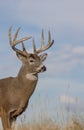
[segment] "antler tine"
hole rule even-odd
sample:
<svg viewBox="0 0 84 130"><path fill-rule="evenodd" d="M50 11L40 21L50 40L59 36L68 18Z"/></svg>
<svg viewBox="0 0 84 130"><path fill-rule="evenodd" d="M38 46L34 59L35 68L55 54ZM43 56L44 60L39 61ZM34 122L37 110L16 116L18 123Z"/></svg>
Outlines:
<svg viewBox="0 0 84 130"><path fill-rule="evenodd" d="M51 34L49 30L48 35L49 38L48 39L48 43L49 49L51 47L54 42L54 41L53 39L51 43Z"/></svg>
<svg viewBox="0 0 84 130"><path fill-rule="evenodd" d="M22 38L21 39L16 41L15 44L16 45L27 40L31 39L33 37L31 36Z"/></svg>
<svg viewBox="0 0 84 130"><path fill-rule="evenodd" d="M11 34L12 26L11 28L10 26L8 35L9 37L9 42L12 47L12 38Z"/></svg>
<svg viewBox="0 0 84 130"><path fill-rule="evenodd" d="M35 41L33 37L32 39L33 44L33 48L35 55L37 53L36 48Z"/></svg>
<svg viewBox="0 0 84 130"><path fill-rule="evenodd" d="M14 51L21 53L21 51L19 49L15 48L15 46L13 42L15 40L12 41L11 31L12 29L12 25L9 29L9 33L8 33L10 45ZM15 37L14 36L14 38L15 38Z"/></svg>
<svg viewBox="0 0 84 130"><path fill-rule="evenodd" d="M16 39L18 35L18 33L20 29L20 27L19 27L16 32L13 40L13 43L16 43Z"/></svg>
<svg viewBox="0 0 84 130"><path fill-rule="evenodd" d="M24 52L23 54L24 51L27 52L24 45L23 41L25 41L33 37L31 36L23 38L19 39L21 40L16 40L18 35L18 33L20 29L21 28L18 28L14 36L13 42L12 39L11 33L12 27L10 27L9 32L9 41L11 46L13 50L20 53L24 55ZM22 43L23 51L19 50L19 48L18 50L15 46L20 43L21 43Z"/></svg>
<svg viewBox="0 0 84 130"><path fill-rule="evenodd" d="M19 27L16 32L13 40L13 44L14 46L22 42L32 38L32 36L26 37L25 38L21 38L21 39L16 41L17 36L20 29L20 27Z"/></svg>
<svg viewBox="0 0 84 130"><path fill-rule="evenodd" d="M48 42L51 42L51 35L49 30L48 34L48 38L49 36Z"/></svg>
<svg viewBox="0 0 84 130"><path fill-rule="evenodd" d="M45 47L44 44L44 33L42 29L42 41L41 48L35 52L37 52L37 54L42 52L46 50L52 46L54 42L54 41L53 39L51 43L51 35L49 30L48 35L48 43Z"/></svg>
<svg viewBox="0 0 84 130"><path fill-rule="evenodd" d="M27 52L24 44L22 40L22 47L23 51L22 54L27 56L28 54L28 52Z"/></svg>
<svg viewBox="0 0 84 130"><path fill-rule="evenodd" d="M22 40L22 47L23 51L26 51L26 49Z"/></svg>
<svg viewBox="0 0 84 130"><path fill-rule="evenodd" d="M44 30L42 28L42 37L41 48L45 47L44 46Z"/></svg>

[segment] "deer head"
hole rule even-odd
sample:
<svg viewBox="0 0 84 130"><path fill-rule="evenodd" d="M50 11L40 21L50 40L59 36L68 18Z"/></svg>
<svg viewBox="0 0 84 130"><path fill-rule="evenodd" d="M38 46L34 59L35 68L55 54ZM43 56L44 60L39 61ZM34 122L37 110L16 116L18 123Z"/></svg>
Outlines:
<svg viewBox="0 0 84 130"><path fill-rule="evenodd" d="M33 75L40 73L38 72L42 72L46 71L46 67L43 65L43 61L47 58L47 53L44 53L40 55L39 54L51 47L54 42L54 40L51 41L51 39L50 30L48 34L49 40L48 38L48 43L45 47L44 44L44 33L42 30L42 37L41 48L37 50L36 47L35 43L34 38L33 39L32 36L27 37L23 38L19 39L21 40L16 40L18 35L18 33L20 29L21 28L18 28L14 36L14 38L12 41L11 30L13 28L10 28L9 31L9 39L11 47L16 53L17 57L22 61L23 66L27 66L26 67L25 73L27 74L30 73L35 74ZM29 39L30 39L32 38L33 45L33 52L35 53L29 53L26 49L23 42ZM21 44L20 43L22 44L22 50L21 50L17 48L16 47L17 44Z"/></svg>

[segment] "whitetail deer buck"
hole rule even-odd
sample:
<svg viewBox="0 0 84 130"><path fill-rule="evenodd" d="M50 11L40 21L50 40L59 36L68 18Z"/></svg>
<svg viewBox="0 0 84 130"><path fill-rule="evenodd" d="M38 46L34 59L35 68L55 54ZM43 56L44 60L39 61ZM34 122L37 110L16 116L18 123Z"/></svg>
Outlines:
<svg viewBox="0 0 84 130"><path fill-rule="evenodd" d="M17 57L22 61L22 66L17 76L18 77L10 77L3 79L0 80L0 114L2 122L3 128L4 130L8 130L13 129L13 126L16 119L22 112L24 112L28 104L30 98L34 91L35 90L38 79L38 73L46 71L46 67L44 66L42 62L46 59L47 55L46 53L45 53L41 55L38 54L46 50L51 47L54 42L54 40L51 41L51 36L49 31L49 40L47 45L45 47L44 44L44 34L42 30L42 41L41 48L37 50L36 47L34 40L33 38L33 46L34 52L33 54L26 51L23 41L25 41L33 37L29 36L31 37L26 37L19 40L16 40L18 33L20 29L20 27L16 32L13 40L12 41L11 31L11 27L9 30L9 40L11 47L16 53ZM22 50L20 49L16 48L17 43L18 44L21 43L22 45Z"/></svg>

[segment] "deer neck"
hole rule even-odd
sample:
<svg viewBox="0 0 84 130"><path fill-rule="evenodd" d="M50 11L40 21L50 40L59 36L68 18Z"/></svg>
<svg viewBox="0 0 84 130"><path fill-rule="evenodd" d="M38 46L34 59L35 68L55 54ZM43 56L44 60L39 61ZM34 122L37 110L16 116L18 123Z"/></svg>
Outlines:
<svg viewBox="0 0 84 130"><path fill-rule="evenodd" d="M35 73L29 70L28 71L28 67L27 69L23 64L18 74L18 79L19 79L24 82L37 82L38 80L38 74Z"/></svg>

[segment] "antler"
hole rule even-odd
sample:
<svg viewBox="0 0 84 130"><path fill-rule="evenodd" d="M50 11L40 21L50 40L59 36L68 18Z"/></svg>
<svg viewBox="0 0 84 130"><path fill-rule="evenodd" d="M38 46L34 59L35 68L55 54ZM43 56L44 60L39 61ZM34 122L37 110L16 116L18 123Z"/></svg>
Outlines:
<svg viewBox="0 0 84 130"><path fill-rule="evenodd" d="M48 43L45 47L44 44L44 31L42 29L42 37L41 48L37 50L36 51L36 47L34 39L33 38L33 43L34 53L36 53L37 54L42 52L46 50L52 46L54 42L54 40L51 41L51 35L49 30L48 35Z"/></svg>
<svg viewBox="0 0 84 130"><path fill-rule="evenodd" d="M18 28L14 36L13 42L12 39L11 33L12 27L10 27L9 32L8 34L9 38L10 45L14 51L19 53L23 55L26 55L27 52L24 45L23 41L25 41L33 37L31 36L23 38L19 39L21 40L16 40L18 35L18 33L20 29L21 28ZM18 43L22 43L22 46L23 50L20 50L15 47L17 44L20 44Z"/></svg>

